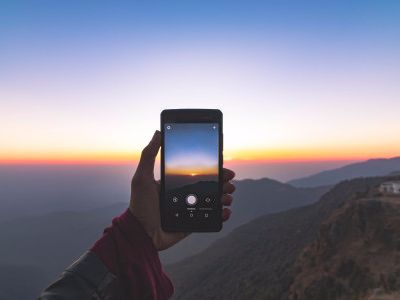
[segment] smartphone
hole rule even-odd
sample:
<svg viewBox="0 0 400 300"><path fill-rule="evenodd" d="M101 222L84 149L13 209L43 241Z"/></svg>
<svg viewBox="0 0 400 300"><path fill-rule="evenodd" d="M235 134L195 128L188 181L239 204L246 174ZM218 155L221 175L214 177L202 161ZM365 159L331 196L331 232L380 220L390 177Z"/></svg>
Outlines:
<svg viewBox="0 0 400 300"><path fill-rule="evenodd" d="M221 202L222 190L223 141L222 120L222 111L215 109L171 109L162 111L161 116L161 131L162 135L161 156L161 180L160 203L161 223L164 231L173 232L216 232L222 230L222 206Z"/></svg>

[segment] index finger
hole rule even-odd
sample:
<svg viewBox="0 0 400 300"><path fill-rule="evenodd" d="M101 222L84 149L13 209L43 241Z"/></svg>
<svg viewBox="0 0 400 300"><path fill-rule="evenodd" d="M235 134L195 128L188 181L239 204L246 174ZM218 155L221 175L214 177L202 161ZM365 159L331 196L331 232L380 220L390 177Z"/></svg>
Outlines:
<svg viewBox="0 0 400 300"><path fill-rule="evenodd" d="M231 170L226 168L223 168L223 181L226 182L234 178L235 177L235 173Z"/></svg>

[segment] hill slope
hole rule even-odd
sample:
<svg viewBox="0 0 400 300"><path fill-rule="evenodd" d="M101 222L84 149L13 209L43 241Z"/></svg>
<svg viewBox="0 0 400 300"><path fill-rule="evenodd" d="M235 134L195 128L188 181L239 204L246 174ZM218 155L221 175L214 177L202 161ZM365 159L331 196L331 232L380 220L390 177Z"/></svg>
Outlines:
<svg viewBox="0 0 400 300"><path fill-rule="evenodd" d="M367 193L371 188L385 180L384 178L362 178L340 183L329 192L323 196L319 202L305 207L296 208L281 213L264 216L236 229L226 237L217 241L211 247L199 254L167 268L176 285L176 299L287 299L289 289L295 277L294 261L302 249L316 239L321 222L328 218L334 210L340 207L355 196Z"/></svg>
<svg viewBox="0 0 400 300"><path fill-rule="evenodd" d="M42 270L38 267L17 265L1 264L0 267L0 300L21 299L34 299L40 292L43 288L45 283L43 280L44 278Z"/></svg>
<svg viewBox="0 0 400 300"><path fill-rule="evenodd" d="M369 197L352 201L336 211L321 227L319 238L303 251L297 260L296 265L298 272L292 285L289 298L295 300L344 299L365 299L376 296L392 297L387 299L399 299L400 293L400 198Z"/></svg>
<svg viewBox="0 0 400 300"><path fill-rule="evenodd" d="M83 212L67 212L53 213L39 217L26 217L11 221L0 223L0 265L25 265L40 268L40 282L48 283L52 280L86 250L88 249L97 238L101 236L103 229L111 223L111 218L122 212L127 207L127 203L119 203L112 206ZM0 292L6 288L3 284L4 281L0 281ZM22 288L23 283L17 281L13 284ZM39 274L35 279L38 281ZM6 277L7 273L2 276ZM14 272L18 272L17 268Z"/></svg>
<svg viewBox="0 0 400 300"><path fill-rule="evenodd" d="M287 183L297 187L311 187L327 185L333 185L343 180L361 177L384 176L393 172L400 170L400 157L397 157L389 159L374 159L362 162L352 164L336 169L324 171L307 177L292 180Z"/></svg>

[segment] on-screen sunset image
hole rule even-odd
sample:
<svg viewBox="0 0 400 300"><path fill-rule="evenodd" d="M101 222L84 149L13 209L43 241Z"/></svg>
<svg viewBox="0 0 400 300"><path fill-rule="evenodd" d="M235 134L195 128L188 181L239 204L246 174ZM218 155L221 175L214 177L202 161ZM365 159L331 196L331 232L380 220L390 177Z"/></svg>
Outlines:
<svg viewBox="0 0 400 300"><path fill-rule="evenodd" d="M214 123L166 123L164 126L165 139L164 137L165 149L165 178L167 188L174 188L203 181L212 181L216 182L218 178L219 154L219 142L218 138L219 134L218 124Z"/></svg>
<svg viewBox="0 0 400 300"><path fill-rule="evenodd" d="M205 123L207 124L175 123L173 124L165 124L165 170L167 175L187 175L191 176L208 175L218 175L218 155L219 151L218 130L218 124Z"/></svg>

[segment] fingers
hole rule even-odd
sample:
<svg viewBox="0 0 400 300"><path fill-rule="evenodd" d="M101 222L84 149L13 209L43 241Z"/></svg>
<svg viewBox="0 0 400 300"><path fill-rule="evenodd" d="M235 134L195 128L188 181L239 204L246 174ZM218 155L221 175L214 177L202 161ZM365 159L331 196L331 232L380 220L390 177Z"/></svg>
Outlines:
<svg viewBox="0 0 400 300"><path fill-rule="evenodd" d="M235 187L232 183L228 182L227 182L223 184L223 194L231 194L235 191Z"/></svg>
<svg viewBox="0 0 400 300"><path fill-rule="evenodd" d="M233 179L235 177L235 173L231 170L229 169L223 168L223 180L224 182L228 182L228 181Z"/></svg>
<svg viewBox="0 0 400 300"><path fill-rule="evenodd" d="M229 206L231 205L233 200L233 196L229 194L224 194L222 197L222 201L221 201L223 206Z"/></svg>
<svg viewBox="0 0 400 300"><path fill-rule="evenodd" d="M221 201L223 206L229 206L231 205L233 200L233 196L231 194L235 191L235 187L232 183L228 182L233 179L235 177L235 173L232 170L224 168L223 171L223 183L224 181L223 188L223 193ZM225 207L222 211L222 220L223 222L227 221L230 217L231 215L231 211L230 209Z"/></svg>
<svg viewBox="0 0 400 300"><path fill-rule="evenodd" d="M231 210L228 208L224 208L222 212L222 221L224 222L228 220L230 218L231 214Z"/></svg>
<svg viewBox="0 0 400 300"><path fill-rule="evenodd" d="M154 134L149 144L143 149L137 169L136 174L140 176L149 177L154 177L154 166L156 157L158 152L161 145L161 135L160 131L157 130Z"/></svg>

